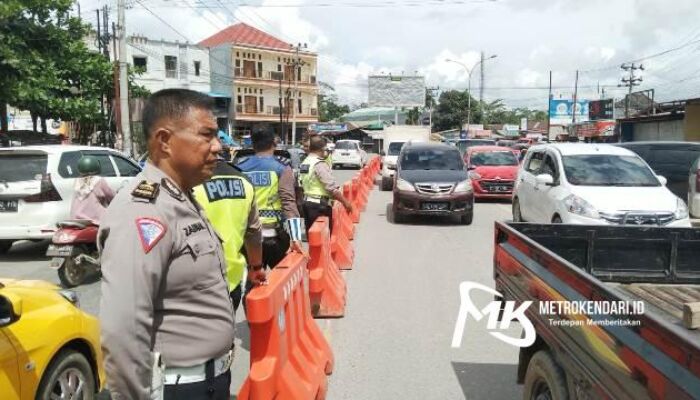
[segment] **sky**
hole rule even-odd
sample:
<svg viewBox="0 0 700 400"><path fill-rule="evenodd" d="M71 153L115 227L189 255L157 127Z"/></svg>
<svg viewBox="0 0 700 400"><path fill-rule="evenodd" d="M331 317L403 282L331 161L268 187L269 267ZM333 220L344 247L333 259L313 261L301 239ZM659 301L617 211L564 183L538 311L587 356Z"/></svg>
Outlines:
<svg viewBox="0 0 700 400"><path fill-rule="evenodd" d="M482 50L488 59L484 64L484 101L502 99L507 106L546 109L550 70L554 98L573 98L576 70L579 74L578 99L599 99L604 88L606 97L622 98L628 89L616 86L627 73L619 69L622 62L642 63L644 70L635 71L644 80L634 90L654 89L657 102L700 97L700 6L693 0L376 0L126 0L129 7L126 13L127 32L152 38L198 42L232 24L244 22L290 43L304 43L319 56L318 79L334 87L341 103L355 105L367 101L367 76L374 74L419 74L425 76L427 85L445 90L468 88L468 74L464 67L445 59L457 60L469 68L478 63ZM94 9L105 4L115 9L115 0L81 0L81 10L87 21L95 20ZM477 96L480 84L478 67L471 76L471 91Z"/></svg>

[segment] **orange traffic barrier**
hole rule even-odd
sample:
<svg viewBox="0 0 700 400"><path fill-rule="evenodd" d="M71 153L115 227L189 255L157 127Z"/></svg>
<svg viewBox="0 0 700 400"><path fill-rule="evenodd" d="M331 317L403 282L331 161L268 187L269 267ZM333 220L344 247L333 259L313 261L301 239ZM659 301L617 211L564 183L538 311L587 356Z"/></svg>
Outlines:
<svg viewBox="0 0 700 400"><path fill-rule="evenodd" d="M343 317L345 310L347 289L345 281L337 266L332 259L329 226L329 221L327 217L318 217L308 232L308 238L310 259L308 264L309 272L309 295L312 314L316 317Z"/></svg>
<svg viewBox="0 0 700 400"><path fill-rule="evenodd" d="M333 228L331 234L331 252L332 258L338 268L342 270L351 270L353 265L354 251L349 239L348 232L354 229L354 226L350 220L348 215L343 206L336 202L333 207L332 211L333 215Z"/></svg>
<svg viewBox="0 0 700 400"><path fill-rule="evenodd" d="M352 222L356 224L360 222L360 211L357 205L356 196L357 198L356 191L357 182L356 184L356 178L353 178L351 182L347 182L343 187L343 193L346 198L352 203L354 207L353 212L350 216ZM351 235L350 239L354 238Z"/></svg>
<svg viewBox="0 0 700 400"><path fill-rule="evenodd" d="M250 328L250 372L238 394L238 400L279 400L324 399L327 391L327 375L333 371L334 358L331 348L311 315L309 299L305 289L306 268L307 260L302 254L290 253L268 275L268 285L254 288L247 296L247 317Z"/></svg>

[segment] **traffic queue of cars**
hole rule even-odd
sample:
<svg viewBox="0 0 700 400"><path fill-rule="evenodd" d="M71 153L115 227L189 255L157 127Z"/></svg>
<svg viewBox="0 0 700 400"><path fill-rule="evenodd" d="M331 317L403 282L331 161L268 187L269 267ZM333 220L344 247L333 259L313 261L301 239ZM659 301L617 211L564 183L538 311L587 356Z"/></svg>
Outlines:
<svg viewBox="0 0 700 400"><path fill-rule="evenodd" d="M456 165L447 168L442 165L449 162L444 153L440 162L428 162L429 156L422 157L423 164L415 167L410 158L418 149L435 144L394 142L384 157L384 165L393 173L389 177L383 176L381 185L384 190L394 187L393 220L401 223L409 214L428 214L433 215L460 214L464 224L472 221L474 208L469 206L469 213L452 203L451 197L459 197L463 195L457 188L468 187L470 201L486 199L512 200L513 220L540 223L555 223L601 225L647 225L677 227L691 227L691 217L700 217L700 143L672 142L640 142L617 144L557 143L533 144L524 154L519 148L498 146L494 142L477 139L467 139L441 146L451 147L461 153L469 184L462 183L455 178ZM419 173L410 171L416 169L423 171Z"/></svg>

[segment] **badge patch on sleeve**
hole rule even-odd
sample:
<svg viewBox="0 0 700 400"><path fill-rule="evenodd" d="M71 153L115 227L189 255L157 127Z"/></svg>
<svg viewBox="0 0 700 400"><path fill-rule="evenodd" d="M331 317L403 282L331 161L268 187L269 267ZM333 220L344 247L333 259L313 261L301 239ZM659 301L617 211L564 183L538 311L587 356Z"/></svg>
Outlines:
<svg viewBox="0 0 700 400"><path fill-rule="evenodd" d="M215 178L204 183L205 191L210 202L213 202L224 199L242 199L246 198L245 188L241 179L239 178Z"/></svg>
<svg viewBox="0 0 700 400"><path fill-rule="evenodd" d="M145 253L149 253L164 235L166 231L166 227L158 220L150 218L138 218L136 221L139 237Z"/></svg>

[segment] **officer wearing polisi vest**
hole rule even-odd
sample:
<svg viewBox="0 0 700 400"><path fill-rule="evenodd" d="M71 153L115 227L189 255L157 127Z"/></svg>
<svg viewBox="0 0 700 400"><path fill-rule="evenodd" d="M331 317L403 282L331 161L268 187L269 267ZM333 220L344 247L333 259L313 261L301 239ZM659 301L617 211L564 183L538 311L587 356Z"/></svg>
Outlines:
<svg viewBox="0 0 700 400"><path fill-rule="evenodd" d="M290 250L304 252L301 243L301 221L296 202L294 182L294 174L289 164L282 161L274 156L275 144L275 135L270 129L253 133L252 138L255 155L245 159L237 165L248 177L255 189L255 194L258 211L263 228L263 263L271 268L277 265Z"/></svg>
<svg viewBox="0 0 700 400"><path fill-rule="evenodd" d="M329 217L330 229L332 229L332 202L334 199L340 201L349 214L353 212L353 206L343 195L341 187L336 182L332 174L331 166L326 161L327 155L325 149L327 142L325 138L321 136L316 135L309 137L309 153L300 166L299 179L304 192L303 212L305 217L306 229L309 230L318 216L325 216Z"/></svg>
<svg viewBox="0 0 700 400"><path fill-rule="evenodd" d="M224 252L216 232L191 194L191 189L203 183L213 175L221 145L218 139L213 99L206 95L186 89L165 89L150 96L143 109L142 122L148 145L149 159L144 169L116 195L102 218L98 239L101 255L102 275L100 310L101 337L107 386L114 400L181 399L228 400L230 396L232 349L234 341L235 314L226 282Z"/></svg>
<svg viewBox="0 0 700 400"><path fill-rule="evenodd" d="M265 283L266 278L262 258L262 231L255 200L254 189L252 185L240 170L225 162L229 154L225 148L216 167L213 177L194 189L194 197L202 206L207 216L223 241L223 245L227 268L227 278L229 290L236 311L243 296L242 280L247 266L247 275L248 287ZM245 247L246 257L241 251Z"/></svg>

